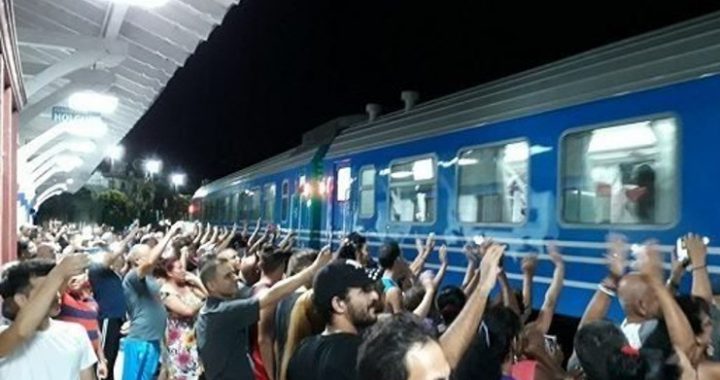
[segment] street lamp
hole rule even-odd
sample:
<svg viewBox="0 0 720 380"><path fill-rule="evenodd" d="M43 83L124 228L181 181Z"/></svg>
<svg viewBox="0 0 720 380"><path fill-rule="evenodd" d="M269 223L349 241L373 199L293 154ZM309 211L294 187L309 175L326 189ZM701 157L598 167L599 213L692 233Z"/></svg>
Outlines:
<svg viewBox="0 0 720 380"><path fill-rule="evenodd" d="M154 175L159 174L162 168L162 161L157 159L147 159L144 163L144 167L146 172L148 176L152 179Z"/></svg>
<svg viewBox="0 0 720 380"><path fill-rule="evenodd" d="M186 181L186 175L182 173L174 173L170 175L170 181L173 186L174 190L177 191L178 187L184 186Z"/></svg>

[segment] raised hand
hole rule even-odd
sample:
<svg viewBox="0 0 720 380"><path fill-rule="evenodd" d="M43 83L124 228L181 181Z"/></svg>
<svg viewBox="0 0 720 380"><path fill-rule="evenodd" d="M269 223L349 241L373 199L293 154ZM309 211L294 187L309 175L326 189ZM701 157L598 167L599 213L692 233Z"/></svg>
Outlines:
<svg viewBox="0 0 720 380"><path fill-rule="evenodd" d="M537 254L530 254L522 258L521 264L521 268L523 273L532 274L534 274L537 266L538 258Z"/></svg>
<svg viewBox="0 0 720 380"><path fill-rule="evenodd" d="M649 280L662 282L663 276L662 255L657 245L653 242L648 242L645 246L644 250L639 254L637 263L639 272Z"/></svg>
<svg viewBox="0 0 720 380"><path fill-rule="evenodd" d="M448 265L447 248L447 246L443 244L440 248L439 251L439 259L441 264L444 265Z"/></svg>
<svg viewBox="0 0 720 380"><path fill-rule="evenodd" d="M610 246L606 255L607 264L612 277L618 279L623 276L628 265L627 261L628 247L624 237L618 235L614 235L609 238Z"/></svg>
<svg viewBox="0 0 720 380"><path fill-rule="evenodd" d="M480 287L489 292L494 287L501 269L498 265L505 251L505 247L497 244L492 244L486 251L480 264Z"/></svg>
<svg viewBox="0 0 720 380"><path fill-rule="evenodd" d="M431 291L434 289L435 285L435 276L432 271L428 270L427 270L420 274L419 279L419 280L423 287L426 291Z"/></svg>
<svg viewBox="0 0 720 380"><path fill-rule="evenodd" d="M428 250L432 251L435 247L435 234L436 233L432 232L428 234L427 240L425 240L425 246Z"/></svg>
<svg viewBox="0 0 720 380"><path fill-rule="evenodd" d="M84 273L85 269L90 265L90 257L86 254L78 254L72 253L66 255L60 259L60 261L54 269L56 271L64 278L68 279L71 277Z"/></svg>
<svg viewBox="0 0 720 380"><path fill-rule="evenodd" d="M561 255L555 242L552 242L547 245L548 253L550 259L556 267L559 266L564 265L563 259Z"/></svg>
<svg viewBox="0 0 720 380"><path fill-rule="evenodd" d="M707 248L704 242L702 237L698 235L691 233L685 236L685 242L688 252L692 266L696 268L706 266Z"/></svg>
<svg viewBox="0 0 720 380"><path fill-rule="evenodd" d="M325 245L320 251L314 263L314 264L318 269L323 267L327 265L333 258L333 254L331 250L331 246L329 245Z"/></svg>

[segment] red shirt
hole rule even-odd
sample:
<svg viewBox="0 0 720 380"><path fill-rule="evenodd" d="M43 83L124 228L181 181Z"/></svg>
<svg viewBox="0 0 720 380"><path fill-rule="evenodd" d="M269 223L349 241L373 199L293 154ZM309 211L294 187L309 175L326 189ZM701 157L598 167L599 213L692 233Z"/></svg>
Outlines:
<svg viewBox="0 0 720 380"><path fill-rule="evenodd" d="M83 296L74 295L69 292L65 292L62 296L62 300L60 313L57 318L64 321L77 323L83 326L86 330L96 352L100 345L100 338L98 318L98 305L91 295Z"/></svg>

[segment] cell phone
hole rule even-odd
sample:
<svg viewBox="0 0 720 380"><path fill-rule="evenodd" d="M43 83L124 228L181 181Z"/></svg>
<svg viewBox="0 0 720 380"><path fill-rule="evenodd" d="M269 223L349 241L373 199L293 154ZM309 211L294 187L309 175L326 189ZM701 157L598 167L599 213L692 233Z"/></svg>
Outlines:
<svg viewBox="0 0 720 380"><path fill-rule="evenodd" d="M556 353L558 349L557 336L551 335L544 335L544 338L545 346L547 350L550 354L554 354Z"/></svg>
<svg viewBox="0 0 720 380"><path fill-rule="evenodd" d="M484 244L485 240L485 237L482 235L477 235L473 237L473 241L476 245L480 246Z"/></svg>
<svg viewBox="0 0 720 380"><path fill-rule="evenodd" d="M678 260L683 263L689 260L689 256L685 241L686 240L682 237L677 239L676 246L676 252Z"/></svg>

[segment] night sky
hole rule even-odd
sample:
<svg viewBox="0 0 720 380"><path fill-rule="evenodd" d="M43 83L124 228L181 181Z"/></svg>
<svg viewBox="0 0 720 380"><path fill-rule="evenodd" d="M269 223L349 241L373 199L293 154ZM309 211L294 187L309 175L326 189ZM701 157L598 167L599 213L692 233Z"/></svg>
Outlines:
<svg viewBox="0 0 720 380"><path fill-rule="evenodd" d="M193 192L202 179L215 179L298 145L303 133L328 120L342 115L363 113L365 104L371 102L381 103L384 113L401 108L400 91L410 89L420 92L421 102L576 54L612 42L720 9L720 1L577 1L572 5L549 2L490 1L318 0L242 0L241 4L231 9L223 22L176 73L153 105L124 140L130 159L155 155L164 161L166 170L184 170L192 180L187 190Z"/></svg>

